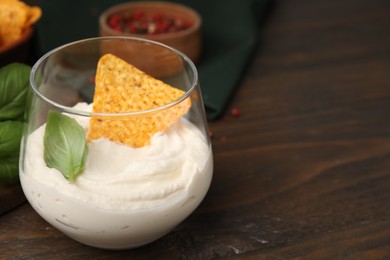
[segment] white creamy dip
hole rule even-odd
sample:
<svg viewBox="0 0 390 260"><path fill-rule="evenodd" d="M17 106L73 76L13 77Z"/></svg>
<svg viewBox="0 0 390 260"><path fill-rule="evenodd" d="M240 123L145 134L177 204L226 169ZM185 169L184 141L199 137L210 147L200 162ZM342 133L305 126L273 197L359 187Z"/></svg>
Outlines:
<svg viewBox="0 0 390 260"><path fill-rule="evenodd" d="M104 139L95 140L88 144L89 152L84 172L76 178L75 183L69 183L59 171L46 166L43 155L43 137L46 125L41 126L27 138L24 164L21 168L20 178L26 197L37 212L51 224L72 238L88 245L106 248L130 248L151 242L167 233L188 216L200 203L206 194L211 182L213 164L211 148L198 128L185 119L181 119L165 132L156 134L152 139L150 145L140 148L134 148ZM75 117L87 133L89 118ZM86 104L79 104L79 108L86 109Z"/></svg>

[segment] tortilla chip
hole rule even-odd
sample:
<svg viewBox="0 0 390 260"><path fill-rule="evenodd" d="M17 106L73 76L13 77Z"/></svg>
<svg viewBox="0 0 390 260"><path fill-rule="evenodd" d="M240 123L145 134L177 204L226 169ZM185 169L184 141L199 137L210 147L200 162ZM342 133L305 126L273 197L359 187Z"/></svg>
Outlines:
<svg viewBox="0 0 390 260"><path fill-rule="evenodd" d="M98 62L96 77L96 83L93 104L93 111L103 113L119 113L149 110L155 108L168 104L182 96L185 92L154 78L119 58L111 54L105 54ZM150 139L155 133L164 131L174 123L182 116L187 113L191 105L190 97L171 107L162 110L140 115L105 118L94 116L91 118L88 136L89 141L101 138L106 138L112 141L119 142L134 147L141 147L150 143Z"/></svg>
<svg viewBox="0 0 390 260"><path fill-rule="evenodd" d="M27 20L26 27L30 26L34 24L39 20L42 15L42 12L40 8L35 6L31 7L30 7L29 11L29 15Z"/></svg>
<svg viewBox="0 0 390 260"><path fill-rule="evenodd" d="M18 0L0 0L0 41L1 45L7 45L11 44L21 38L25 30L34 24L41 16L41 9L38 7L31 7L27 5L23 2Z"/></svg>

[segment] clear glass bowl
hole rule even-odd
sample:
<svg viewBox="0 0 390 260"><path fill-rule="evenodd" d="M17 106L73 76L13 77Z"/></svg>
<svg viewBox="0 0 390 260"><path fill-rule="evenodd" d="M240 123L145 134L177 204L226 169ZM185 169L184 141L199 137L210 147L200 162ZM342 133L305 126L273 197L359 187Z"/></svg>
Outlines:
<svg viewBox="0 0 390 260"><path fill-rule="evenodd" d="M100 37L70 43L53 50L45 55L33 66L31 74L31 88L28 105L26 109L27 127L22 140L20 163L20 179L23 190L29 202L39 215L56 228L68 236L82 243L95 247L111 249L125 249L137 247L151 242L165 235L179 224L196 209L205 196L211 183L213 168L212 150L208 134L207 123L196 68L189 58L176 50L165 45L147 40L127 37ZM166 118L170 111L189 99L192 104L188 112L166 130L155 134L148 145L136 148L103 138L87 142L88 154L85 160L85 168L74 181L69 181L58 169L49 167L44 158L46 150L44 139L49 111L54 111L75 119L87 136L91 118L96 117L102 120L129 120L133 122L140 119L154 117ZM103 113L91 112L94 93L97 62L106 53L111 53L130 63L154 77L176 88L183 90L184 95L170 103L150 110L117 113Z"/></svg>

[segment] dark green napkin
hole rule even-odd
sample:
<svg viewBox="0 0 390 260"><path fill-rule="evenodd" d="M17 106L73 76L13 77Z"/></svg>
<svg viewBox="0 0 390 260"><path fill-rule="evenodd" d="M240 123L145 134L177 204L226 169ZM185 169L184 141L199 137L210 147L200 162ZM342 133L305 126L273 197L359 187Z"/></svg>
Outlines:
<svg viewBox="0 0 390 260"><path fill-rule="evenodd" d="M212 120L220 116L228 103L244 72L248 62L256 45L259 22L265 10L267 0L174 0L191 7L199 12L203 20L202 32L203 36L202 57L197 67L199 72L199 79L208 119ZM126 1L114 0L76 1L56 0L41 0L35 1L42 9L43 15L37 26L37 51L39 56L56 47L68 42L98 36L98 16L106 9L114 5Z"/></svg>
<svg viewBox="0 0 390 260"><path fill-rule="evenodd" d="M180 2L192 7L199 12L203 20L203 43L202 58L198 67L200 82L208 119L212 120L220 116L228 103L245 71L247 65L256 46L258 27L266 8L267 0L246 0L242 1L236 0L181 0Z"/></svg>

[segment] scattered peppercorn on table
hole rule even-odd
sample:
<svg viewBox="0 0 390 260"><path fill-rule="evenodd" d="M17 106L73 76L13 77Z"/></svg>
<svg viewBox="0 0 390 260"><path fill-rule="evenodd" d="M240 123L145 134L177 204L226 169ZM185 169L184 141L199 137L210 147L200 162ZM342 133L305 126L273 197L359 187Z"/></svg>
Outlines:
<svg viewBox="0 0 390 260"><path fill-rule="evenodd" d="M244 259L390 259L390 92L388 75L390 67L390 36L388 29L390 22L390 5L385 1L376 0L316 1L295 1L281 0L270 6L265 24L259 28L260 44L224 116L210 124L215 166L213 181L205 200L195 212L172 232L156 242L133 250L115 251L102 250L82 245L68 238L52 227L36 214L27 202L0 216L0 259L7 259L123 259L219 259L233 258Z"/></svg>

